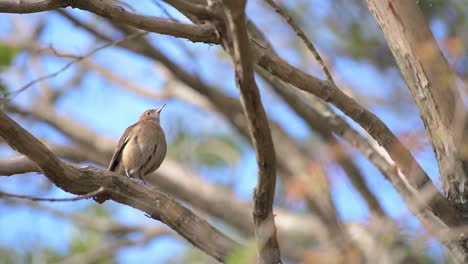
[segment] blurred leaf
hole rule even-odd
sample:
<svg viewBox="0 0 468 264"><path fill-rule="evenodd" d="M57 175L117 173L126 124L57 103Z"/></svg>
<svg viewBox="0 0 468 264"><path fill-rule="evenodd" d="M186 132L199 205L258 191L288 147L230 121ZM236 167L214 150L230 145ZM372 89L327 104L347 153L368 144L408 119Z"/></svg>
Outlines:
<svg viewBox="0 0 468 264"><path fill-rule="evenodd" d="M234 142L233 138L226 135L216 135L209 137L205 138L196 145L194 159L196 163L213 167L218 167L227 166L230 164L234 163L239 159L240 153L240 149L238 145Z"/></svg>
<svg viewBox="0 0 468 264"><path fill-rule="evenodd" d="M97 205L96 203L91 203L90 205L85 207L80 210L79 209L79 213L83 213L88 216L105 217L112 217L111 213L109 212L107 207Z"/></svg>
<svg viewBox="0 0 468 264"><path fill-rule="evenodd" d="M8 96L9 94L9 92L8 88L4 83L2 79L0 79L0 98L4 98Z"/></svg>
<svg viewBox="0 0 468 264"><path fill-rule="evenodd" d="M7 247L0 247L0 263L5 264L28 263L53 263L58 261L63 257L56 251L52 249L36 243L36 245L29 248L23 248L18 251L16 249Z"/></svg>
<svg viewBox="0 0 468 264"><path fill-rule="evenodd" d="M418 0L417 3L423 14L428 20L432 19L432 17L445 9L446 9L447 4L445 0Z"/></svg>
<svg viewBox="0 0 468 264"><path fill-rule="evenodd" d="M95 231L87 230L81 230L75 233L72 238L70 244L69 254L70 256L78 254L85 254L98 248L106 245L105 241L106 237L100 233ZM104 257L99 257L89 264L112 264L116 262L112 258Z"/></svg>
<svg viewBox="0 0 468 264"><path fill-rule="evenodd" d="M201 136L189 134L180 129L174 140L169 148L169 156L172 158L181 162L187 162L198 165L213 167L221 167L228 166L238 161L241 155L241 145L234 136L225 134L205 135Z"/></svg>
<svg viewBox="0 0 468 264"><path fill-rule="evenodd" d="M352 57L359 59L362 58L366 58L368 55L369 49L377 48L380 44L380 40L379 40L377 35L373 36L365 36L363 30L367 30L362 28L361 24L357 22L352 22L349 29L350 31L350 40L348 43L348 51Z"/></svg>
<svg viewBox="0 0 468 264"><path fill-rule="evenodd" d="M196 248L189 248L183 252L182 253L177 255L177 257L173 258L170 259L165 262L165 264L177 264L181 263L200 264L215 264L220 263L211 257L207 255L207 254Z"/></svg>
<svg viewBox="0 0 468 264"><path fill-rule="evenodd" d="M234 251L227 257L226 264L242 264L255 263L256 257L256 246L255 241L252 240L243 247L239 249Z"/></svg>
<svg viewBox="0 0 468 264"><path fill-rule="evenodd" d="M3 43L0 42L0 69L4 68L10 65L18 53L19 51L19 49L15 47L8 46L7 44Z"/></svg>
<svg viewBox="0 0 468 264"><path fill-rule="evenodd" d="M7 264L11 264L20 263L21 256L17 252L10 248L4 248L0 247L0 263Z"/></svg>

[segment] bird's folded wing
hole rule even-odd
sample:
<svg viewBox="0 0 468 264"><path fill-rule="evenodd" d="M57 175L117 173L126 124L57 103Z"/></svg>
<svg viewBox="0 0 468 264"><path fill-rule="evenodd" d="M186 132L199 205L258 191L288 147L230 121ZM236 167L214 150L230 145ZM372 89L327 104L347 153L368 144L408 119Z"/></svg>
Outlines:
<svg viewBox="0 0 468 264"><path fill-rule="evenodd" d="M130 132L136 124L134 124L126 129L124 133L120 139L116 149L114 153L108 168L109 171L114 171L118 165L121 160L122 152L125 146L128 142L130 138Z"/></svg>

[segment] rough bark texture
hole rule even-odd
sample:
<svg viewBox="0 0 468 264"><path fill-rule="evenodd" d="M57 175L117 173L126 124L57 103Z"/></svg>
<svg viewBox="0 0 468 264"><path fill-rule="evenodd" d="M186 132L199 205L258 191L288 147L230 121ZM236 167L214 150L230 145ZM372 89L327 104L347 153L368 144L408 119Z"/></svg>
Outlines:
<svg viewBox="0 0 468 264"><path fill-rule="evenodd" d="M440 176L444 191L449 199L461 204L465 204L468 193L468 182L458 152L457 145L461 141L455 137L454 124L454 116L465 112L464 107L455 85L454 75L426 23L416 1L396 0L367 0L369 8L382 30L398 66L411 92L413 98L419 109L427 134L435 153L439 166Z"/></svg>

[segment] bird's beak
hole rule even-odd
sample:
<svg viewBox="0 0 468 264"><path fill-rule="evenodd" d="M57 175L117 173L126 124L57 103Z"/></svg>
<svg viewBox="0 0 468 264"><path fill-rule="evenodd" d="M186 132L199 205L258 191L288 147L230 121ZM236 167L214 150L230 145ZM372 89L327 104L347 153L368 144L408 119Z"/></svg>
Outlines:
<svg viewBox="0 0 468 264"><path fill-rule="evenodd" d="M167 105L165 103L164 105L157 109L156 112L159 113L163 110L162 109Z"/></svg>

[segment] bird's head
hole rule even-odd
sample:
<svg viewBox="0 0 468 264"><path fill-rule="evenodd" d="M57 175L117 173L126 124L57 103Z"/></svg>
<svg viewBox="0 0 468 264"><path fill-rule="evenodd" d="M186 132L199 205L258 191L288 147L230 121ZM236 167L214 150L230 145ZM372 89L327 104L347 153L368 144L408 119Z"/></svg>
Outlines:
<svg viewBox="0 0 468 264"><path fill-rule="evenodd" d="M151 109L147 110L140 116L139 121L148 120L150 120L155 121L159 123L160 121L160 114L162 110L165 106L167 104L164 104L164 105L157 109Z"/></svg>

